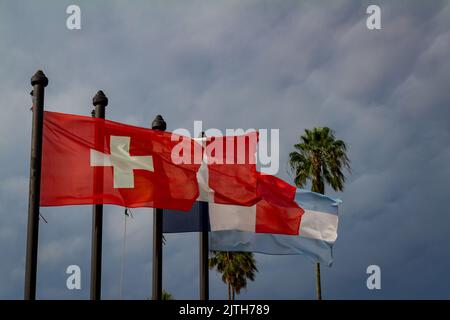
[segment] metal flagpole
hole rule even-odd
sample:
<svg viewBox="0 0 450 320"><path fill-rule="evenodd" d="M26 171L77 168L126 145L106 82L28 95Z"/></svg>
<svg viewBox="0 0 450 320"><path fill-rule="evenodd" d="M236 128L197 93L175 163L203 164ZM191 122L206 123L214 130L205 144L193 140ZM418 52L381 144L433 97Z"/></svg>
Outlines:
<svg viewBox="0 0 450 320"><path fill-rule="evenodd" d="M316 294L317 300L322 300L321 285L321 279L320 268L320 264L318 261L316 264Z"/></svg>
<svg viewBox="0 0 450 320"><path fill-rule="evenodd" d="M90 300L101 300L101 276L102 254L102 237L103 215L103 204L93 204L92 229L91 265L90 294ZM105 109L108 104L108 99L102 91L98 91L96 95L93 98L93 104L95 108L92 113L92 117L104 119L105 117ZM103 167L94 168L94 188L103 188ZM101 145L102 147L104 138L98 134L95 139L97 144ZM96 191L101 192L101 190L97 190Z"/></svg>
<svg viewBox="0 0 450 320"><path fill-rule="evenodd" d="M163 226L163 209L155 208L153 210L154 213L153 218L153 257L152 262L153 266L152 275L152 300L162 300L162 255L163 253L162 248ZM161 115L157 115L152 124L152 129L155 130L166 131L166 123Z"/></svg>
<svg viewBox="0 0 450 320"><path fill-rule="evenodd" d="M36 300L36 294L37 263L38 249L39 214L40 204L40 193L41 173L42 151L43 122L44 106L44 89L48 84L48 79L42 71L38 70L31 78L31 84L33 87L32 95L33 99L33 110L32 131L31 152L29 190L28 224L27 231L27 245L26 258L25 277L24 300Z"/></svg>
<svg viewBox="0 0 450 320"><path fill-rule="evenodd" d="M202 230L199 235L199 248L200 284L200 300L209 300L209 252L208 233L209 217L209 213L208 202L200 201L199 206L201 220L201 224Z"/></svg>
<svg viewBox="0 0 450 320"><path fill-rule="evenodd" d="M200 287L199 291L200 295L200 300L209 300L209 241L208 237L209 227L209 206L208 202L203 201L199 201L199 210L201 222L201 231L199 234L199 268L200 272L199 277L199 283ZM203 131L200 137L205 137L205 133Z"/></svg>

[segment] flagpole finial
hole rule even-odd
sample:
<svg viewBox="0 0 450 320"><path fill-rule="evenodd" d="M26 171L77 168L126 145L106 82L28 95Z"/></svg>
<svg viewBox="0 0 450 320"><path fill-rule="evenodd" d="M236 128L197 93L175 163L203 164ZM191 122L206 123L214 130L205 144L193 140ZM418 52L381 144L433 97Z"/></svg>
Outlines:
<svg viewBox="0 0 450 320"><path fill-rule="evenodd" d="M165 131L167 126L166 123L161 115L157 115L153 121L152 124L152 129L155 130Z"/></svg>
<svg viewBox="0 0 450 320"><path fill-rule="evenodd" d="M99 105L103 106L107 106L108 104L108 99L102 90L99 90L93 98L93 105L95 106Z"/></svg>
<svg viewBox="0 0 450 320"><path fill-rule="evenodd" d="M48 84L48 79L45 75L42 70L38 70L31 78L31 85L42 84L45 88Z"/></svg>

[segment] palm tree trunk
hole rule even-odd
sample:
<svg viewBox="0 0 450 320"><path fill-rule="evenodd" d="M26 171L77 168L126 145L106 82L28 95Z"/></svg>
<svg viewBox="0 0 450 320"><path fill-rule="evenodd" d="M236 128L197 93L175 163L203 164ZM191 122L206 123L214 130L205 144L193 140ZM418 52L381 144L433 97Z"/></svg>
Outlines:
<svg viewBox="0 0 450 320"><path fill-rule="evenodd" d="M322 300L321 285L320 267L320 263L317 262L316 265L316 290L317 300Z"/></svg>
<svg viewBox="0 0 450 320"><path fill-rule="evenodd" d="M231 286L228 282L228 299L230 302L231 298Z"/></svg>
<svg viewBox="0 0 450 320"><path fill-rule="evenodd" d="M318 261L316 264L316 294L317 300L322 300L321 280L320 265ZM312 186L312 190L311 191L323 194L325 193L325 187L322 181L322 183L321 184L319 179L315 179L318 183L317 184Z"/></svg>
<svg viewBox="0 0 450 320"><path fill-rule="evenodd" d="M232 299L234 302L235 298L235 290L233 287L232 295Z"/></svg>

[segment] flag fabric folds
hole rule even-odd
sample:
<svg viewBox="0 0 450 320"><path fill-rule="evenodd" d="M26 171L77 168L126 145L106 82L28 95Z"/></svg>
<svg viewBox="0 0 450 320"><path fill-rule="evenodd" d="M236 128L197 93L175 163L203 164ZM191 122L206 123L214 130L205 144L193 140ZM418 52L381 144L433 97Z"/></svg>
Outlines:
<svg viewBox="0 0 450 320"><path fill-rule="evenodd" d="M299 235L290 235L247 232L235 230L219 231L210 232L210 250L225 251L232 251L255 252L274 255L305 255L313 261L322 263L331 266L333 261L332 248L337 237L338 217L338 206L342 201L330 197L304 190L298 190L295 197L296 201L304 210L299 229Z"/></svg>
<svg viewBox="0 0 450 320"><path fill-rule="evenodd" d="M283 181L274 176L260 174L258 177L257 190L259 200L254 206L244 206L220 204L213 202L209 202L209 215L211 231L232 230L246 231L256 233L263 233L284 234L297 235L303 210L294 200L296 188Z"/></svg>
<svg viewBox="0 0 450 320"><path fill-rule="evenodd" d="M256 161L255 156L258 139L257 132L252 132L242 136L235 136L200 138L195 140L205 147L201 165L197 173L197 179L199 186L199 194L198 201L208 202L209 214L210 231L235 230L262 233L298 235L301 216L304 211L295 201L296 188L275 176L262 174L256 170ZM188 232L200 226L199 214L183 216L175 212L167 212L168 223L164 222L164 232ZM197 206L190 212L197 212ZM230 142L233 147L229 148Z"/></svg>
<svg viewBox="0 0 450 320"><path fill-rule="evenodd" d="M297 189L295 193L295 202L304 210L298 230L298 235L292 235L268 233L260 233L252 231L232 230L214 230L214 224L210 223L209 245L211 250L222 251L231 251L254 252L275 255L305 255L313 261L329 265L333 263L332 247L337 237L338 217L338 206L342 201L327 196L301 189ZM201 230L201 222L198 201L188 213L170 212L165 216L163 228L164 233L189 232L196 232ZM210 217L218 214L227 215L226 210L217 211L214 206L210 206ZM241 211L250 210L250 207L241 207Z"/></svg>
<svg viewBox="0 0 450 320"><path fill-rule="evenodd" d="M223 198L218 200L215 194L219 188L215 184L215 189L211 188L216 177L212 178L211 173L214 169L210 168L208 156L206 155L198 172L198 178L200 193L198 200L208 202L209 220L209 230L214 231L233 230L254 233L260 233L294 235L298 235L301 218L304 211L295 200L296 188L275 176L262 174L255 170L256 188L247 190L247 195L255 194L257 200L255 204L246 206L222 202ZM198 216L198 205L191 210L192 214L183 216L175 212L167 212L163 228L164 232L182 232L197 231L201 229L201 220ZM243 187L240 185L233 185L234 189ZM230 172L233 165L226 169Z"/></svg>
<svg viewBox="0 0 450 320"><path fill-rule="evenodd" d="M199 194L196 175L200 164L174 164L171 157L173 148L181 143L187 145L185 149L193 152L198 145L192 138L174 139L172 133L131 126L102 119L44 111L43 147L40 206L54 206L88 204L113 204L128 207L155 207L189 211Z"/></svg>
<svg viewBox="0 0 450 320"><path fill-rule="evenodd" d="M230 155L222 151L216 152L218 148L208 149L210 138L196 139L206 146L202 163L197 174L200 191L198 201L208 201L210 226L212 231L225 230L237 230L264 233L284 234L297 235L301 217L303 211L294 200L296 188L274 176L257 173L254 157L257 141L257 136L255 132L242 136L250 138L243 151L237 152L242 159L235 161L229 159ZM237 138L233 136L223 138L229 141ZM242 149L242 144L237 143ZM243 203L238 203L240 198ZM223 147L226 144L218 144Z"/></svg>
<svg viewBox="0 0 450 320"><path fill-rule="evenodd" d="M203 197L216 203L244 206L252 206L259 200L255 153L258 140L258 132L252 132L239 136L229 136L194 139L176 134L137 127L102 119L52 112L44 112L43 148L41 190L41 206L54 206L88 204L112 204L130 207L153 207L186 211L190 209L195 200ZM198 172L201 164L203 172Z"/></svg>
<svg viewBox="0 0 450 320"><path fill-rule="evenodd" d="M244 206L250 206L255 204L260 199L257 192L258 174L256 167L256 152L258 140L258 132L252 132L238 136L226 136L203 138L205 145L204 162L207 168L207 172L203 172L207 178L198 182L199 184L204 183L207 190L212 191L212 202L220 204L238 204Z"/></svg>
<svg viewBox="0 0 450 320"><path fill-rule="evenodd" d="M199 186L199 201L213 202L220 204L233 204L243 206L249 206L253 205L260 200L257 191L258 176L259 174L256 169L256 151L258 140L258 132L251 132L238 136L226 136L218 137L198 138L194 139L203 146L203 151L200 168L197 174L197 179Z"/></svg>

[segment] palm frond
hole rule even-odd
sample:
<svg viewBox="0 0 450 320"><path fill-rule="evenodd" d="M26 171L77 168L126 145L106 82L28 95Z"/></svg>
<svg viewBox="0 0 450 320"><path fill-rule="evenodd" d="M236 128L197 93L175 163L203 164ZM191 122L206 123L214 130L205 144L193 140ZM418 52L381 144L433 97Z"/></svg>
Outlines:
<svg viewBox="0 0 450 320"><path fill-rule="evenodd" d="M301 186L309 180L312 184L313 191L325 193L325 183L329 184L335 191L343 190L345 179L343 172L344 168L351 174L350 161L347 155L347 147L344 141L335 138L333 130L328 127L317 127L312 129L305 129L304 134L300 136L300 143L294 145L295 150L289 154L289 166L294 175L294 181L297 186Z"/></svg>

